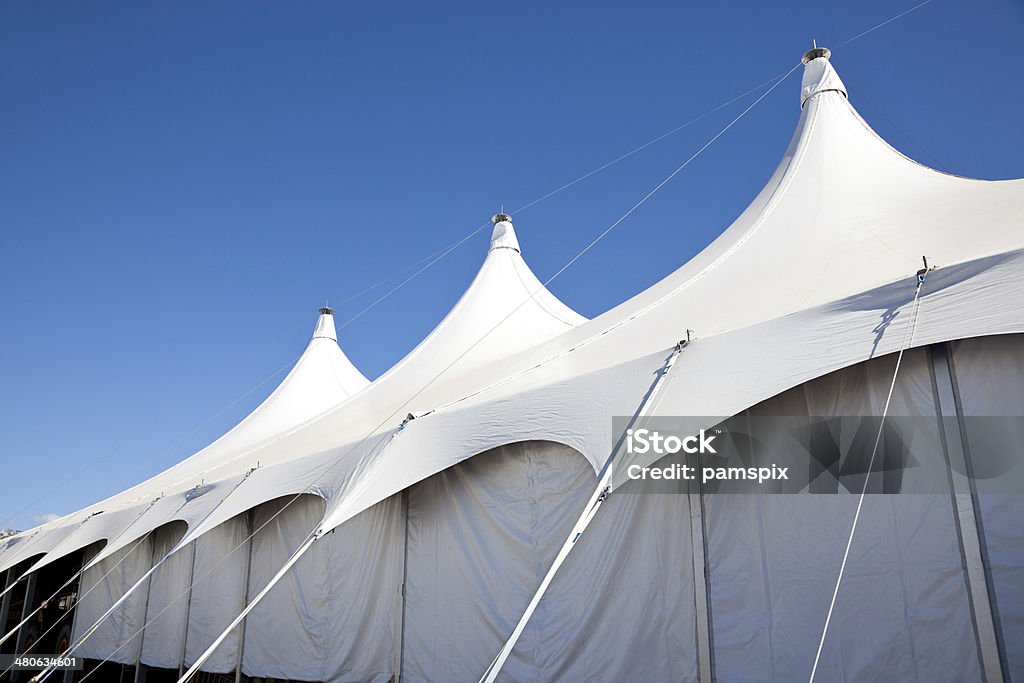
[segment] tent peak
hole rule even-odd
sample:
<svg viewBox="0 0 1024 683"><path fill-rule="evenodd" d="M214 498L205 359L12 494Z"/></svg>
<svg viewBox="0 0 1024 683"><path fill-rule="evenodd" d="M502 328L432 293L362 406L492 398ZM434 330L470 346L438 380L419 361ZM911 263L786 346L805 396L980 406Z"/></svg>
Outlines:
<svg viewBox="0 0 1024 683"><path fill-rule="evenodd" d="M498 213L491 218L495 225L492 235L489 251L502 248L507 248L512 249L517 252L522 252L512 224L510 215L502 213Z"/></svg>
<svg viewBox="0 0 1024 683"><path fill-rule="evenodd" d="M821 93L828 92L839 92L845 99L848 95L845 86L832 66L830 61L831 51L827 48L816 46L804 54L801 60L805 68L801 88L801 98L800 102L801 110L811 98Z"/></svg>
<svg viewBox="0 0 1024 683"><path fill-rule="evenodd" d="M319 309L319 316L313 334L313 339L325 338L337 342L337 335L333 315L333 309L325 306Z"/></svg>

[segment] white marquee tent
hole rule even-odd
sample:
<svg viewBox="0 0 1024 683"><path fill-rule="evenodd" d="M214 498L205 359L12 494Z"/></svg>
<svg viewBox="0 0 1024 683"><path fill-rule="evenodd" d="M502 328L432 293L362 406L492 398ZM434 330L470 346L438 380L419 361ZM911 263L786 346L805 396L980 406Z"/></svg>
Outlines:
<svg viewBox="0 0 1024 683"><path fill-rule="evenodd" d="M279 388L243 422L210 446L166 471L110 499L8 540L0 551L0 570L17 579L85 547L99 548L83 575L74 635L87 637L74 651L86 657L176 671L192 665L264 586L276 584L202 666L204 671L308 681L477 681L521 617L614 451L613 416L633 416L657 392L657 414L689 416L796 415L1024 416L1024 180L981 181L940 173L903 156L874 133L852 106L825 49L806 55L796 131L776 172L742 215L705 250L659 283L593 320L585 320L553 297L524 263L510 217L499 215L482 269L451 312L421 344L379 379L368 383L338 348L331 313L322 311L312 342ZM790 681L809 677L858 502L855 495L711 495L695 490L689 495L613 494L552 582L497 680L591 680ZM817 671L821 680L1024 680L1024 494L979 491L952 476L937 493L867 497ZM967 459L987 448L1024 449L1024 432L984 438L965 432L909 447L919 454L956 447ZM139 583L93 634L88 627ZM922 255L936 268L918 286Z"/></svg>

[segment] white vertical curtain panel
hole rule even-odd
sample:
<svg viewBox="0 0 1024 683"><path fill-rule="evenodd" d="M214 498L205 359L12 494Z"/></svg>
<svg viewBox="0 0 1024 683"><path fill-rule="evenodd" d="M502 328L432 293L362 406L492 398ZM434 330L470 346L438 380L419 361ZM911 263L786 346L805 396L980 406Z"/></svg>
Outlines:
<svg viewBox="0 0 1024 683"><path fill-rule="evenodd" d="M380 503L318 541L247 618L243 655L243 670L246 675L343 683L359 681L386 682L393 674L399 643L399 611L401 603L403 521L398 497ZM304 494L289 505L290 496L259 506L254 517L255 528L267 524L254 536L249 594L260 591L322 519L324 506L321 498Z"/></svg>
<svg viewBox="0 0 1024 683"><path fill-rule="evenodd" d="M535 647L538 678L521 680L640 681L697 681L698 661L689 500L686 495L612 493L555 578L539 610L542 631ZM592 492L592 481L586 490Z"/></svg>
<svg viewBox="0 0 1024 683"><path fill-rule="evenodd" d="M476 681L500 648L529 601L593 487L593 471L585 459L571 449L556 443L519 443L488 451L424 480L409 490L406 610L402 679L408 681ZM534 651L543 647L543 637L564 637L545 632L543 612L523 637L523 647L515 652L505 672L509 680L537 680L539 674Z"/></svg>
<svg viewBox="0 0 1024 683"><path fill-rule="evenodd" d="M145 574L151 567L153 551L152 540L147 537L139 543L133 543L101 561L83 573L79 592L81 597L76 607L74 637L78 638ZM142 639L137 637L125 646L120 647L144 625L146 610L146 586L142 585L102 623L96 631L74 653L84 658L101 659L109 657L111 662L135 664L141 651Z"/></svg>
<svg viewBox="0 0 1024 683"><path fill-rule="evenodd" d="M548 442L524 442L497 448L444 471L410 489L403 681L476 681L505 641L558 551L595 485L595 474L584 457L564 445ZM693 680L696 674L691 545L689 540L688 502L685 496L613 494L554 582L502 671L502 681L579 680Z"/></svg>
<svg viewBox="0 0 1024 683"><path fill-rule="evenodd" d="M1016 481L993 484L997 472L982 469L985 464L999 463L1008 456L1018 462L1024 452L1024 420L986 419L1024 416L1024 335L1002 335L960 341L953 344L953 361L966 422L969 456L976 465L977 506L980 512L982 533L987 553L987 569L993 601L993 615L1001 628L1006 669L1011 681L1024 680L1024 539L1024 491L1019 478L1020 465Z"/></svg>
<svg viewBox="0 0 1024 683"><path fill-rule="evenodd" d="M149 582L145 632L139 636L142 640L141 662L149 666L177 669L181 658L182 640L184 636L192 560L193 546L189 545L168 557L151 576ZM188 528L182 521L160 527L152 533L153 560L159 562L181 539Z"/></svg>
<svg viewBox="0 0 1024 683"><path fill-rule="evenodd" d="M194 541L195 563L193 569L194 581L191 591L185 657L185 666L191 666L245 606L245 588L249 549L246 515L240 515L230 519ZM229 673L236 668L240 630L235 629L204 664L204 670L215 673Z"/></svg>
<svg viewBox="0 0 1024 683"><path fill-rule="evenodd" d="M914 482L913 489L933 492L866 496L817 672L821 681L918 680L964 681L981 679L967 591L948 481ZM854 479L848 489L840 487L838 493L705 495L708 555L715 672L720 681L805 681L810 673L854 516L861 480ZM852 416L881 414L893 374L895 357L888 356L853 366L799 386L750 408L750 416ZM925 349L914 349L903 359L889 415L937 415ZM927 435L908 444L912 459L942 458L941 445ZM882 477L875 467L871 477ZM913 467L904 476L915 476Z"/></svg>

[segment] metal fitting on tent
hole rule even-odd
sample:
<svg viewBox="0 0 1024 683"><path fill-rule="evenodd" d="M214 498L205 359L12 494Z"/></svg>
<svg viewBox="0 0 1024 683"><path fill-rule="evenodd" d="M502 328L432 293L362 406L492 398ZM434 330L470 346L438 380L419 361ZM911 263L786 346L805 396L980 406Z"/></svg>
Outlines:
<svg viewBox="0 0 1024 683"><path fill-rule="evenodd" d="M690 329L686 329L686 339L678 341L676 347L677 351L681 351L692 342L693 338L694 330Z"/></svg>
<svg viewBox="0 0 1024 683"><path fill-rule="evenodd" d="M822 58L829 59L831 55L831 51L827 48L822 47L820 48L815 46L815 47L805 53L801 60L804 65L806 65L814 59Z"/></svg>
<svg viewBox="0 0 1024 683"><path fill-rule="evenodd" d="M511 222L512 218L510 215L503 213L497 213L491 217L492 222L496 224L500 222Z"/></svg>
<svg viewBox="0 0 1024 683"><path fill-rule="evenodd" d="M927 273L937 268L933 265L929 267L927 256L922 256L924 267L920 269L916 272L919 287L924 284Z"/></svg>

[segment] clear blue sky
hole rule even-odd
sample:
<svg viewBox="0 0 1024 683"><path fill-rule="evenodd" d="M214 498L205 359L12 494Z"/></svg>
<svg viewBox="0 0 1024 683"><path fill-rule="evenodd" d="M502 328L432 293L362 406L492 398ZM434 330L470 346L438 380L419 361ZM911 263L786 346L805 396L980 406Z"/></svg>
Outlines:
<svg viewBox="0 0 1024 683"><path fill-rule="evenodd" d="M209 418L300 353L323 301L338 302L465 235L498 209L519 206L791 67L815 37L820 45L835 45L915 4L911 2L567 3L11 2L0 4L0 460L0 519L32 505L3 526L27 528L49 513L67 513L156 473L221 434L273 389L271 381L213 420ZM1024 177L1023 4L1017 0L937 1L834 52L833 60L860 111L882 135L913 158L936 165L897 125L953 173L984 178ZM557 296L590 317L628 298L681 265L738 216L777 164L798 115L798 75L794 75L552 286ZM515 217L525 257L542 279L552 273L754 99L749 97ZM485 253L483 233L342 332L341 345L364 374L375 377L406 353L437 323L469 282ZM367 305L379 290L337 306L340 321ZM56 492L52 486L116 447L105 459Z"/></svg>

